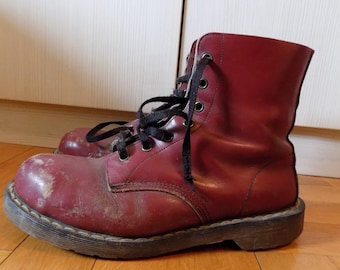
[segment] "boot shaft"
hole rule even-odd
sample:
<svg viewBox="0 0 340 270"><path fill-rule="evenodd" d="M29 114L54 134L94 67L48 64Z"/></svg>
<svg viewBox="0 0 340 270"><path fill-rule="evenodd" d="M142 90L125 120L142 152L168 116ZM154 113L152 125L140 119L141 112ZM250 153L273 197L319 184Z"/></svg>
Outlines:
<svg viewBox="0 0 340 270"><path fill-rule="evenodd" d="M202 78L208 82L206 89L199 91L197 101L204 110L194 115L195 122L209 126L209 130L214 130L218 133L228 134L245 140L266 139L274 134L281 139L286 138L294 123L301 85L313 52L310 48L296 44L272 39L259 37L217 33L203 36L199 42L197 50L197 57L208 52L213 58L213 63L206 67Z"/></svg>
<svg viewBox="0 0 340 270"><path fill-rule="evenodd" d="M196 111L193 118L195 124L192 129L191 145L192 149L192 170L197 189L206 197L228 206L227 212L233 209L233 213L229 212L230 215L247 215L261 212L263 208L270 212L291 205L296 201L298 194L297 176L295 169L295 156L293 146L288 140L288 136L293 126L302 83L313 52L310 48L296 44L272 39L249 36L212 33L202 37L197 43L196 54L198 58L207 53L213 58L213 62L206 67L202 76L203 80L207 81L207 87L199 90L197 100L199 107L205 109ZM218 216L217 212L211 209L210 214Z"/></svg>

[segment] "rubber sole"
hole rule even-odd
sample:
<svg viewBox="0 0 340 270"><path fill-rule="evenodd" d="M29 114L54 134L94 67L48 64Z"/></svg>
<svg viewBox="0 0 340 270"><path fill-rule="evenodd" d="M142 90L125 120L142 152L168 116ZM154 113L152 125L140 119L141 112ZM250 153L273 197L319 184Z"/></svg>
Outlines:
<svg viewBox="0 0 340 270"><path fill-rule="evenodd" d="M13 182L7 186L4 198L4 211L13 223L17 225L20 229L32 236L48 242L61 248L69 250L86 255L114 259L131 259L151 257L174 252L194 247L222 242L228 240L234 241L241 249L251 251L265 249L270 249L289 244L300 235L303 229L305 203L299 198L295 205L282 211L270 214L244 218L232 219L160 235L149 237L135 238L117 237L88 231L72 227L62 223L56 220L43 215L32 209L20 200L15 193Z"/></svg>

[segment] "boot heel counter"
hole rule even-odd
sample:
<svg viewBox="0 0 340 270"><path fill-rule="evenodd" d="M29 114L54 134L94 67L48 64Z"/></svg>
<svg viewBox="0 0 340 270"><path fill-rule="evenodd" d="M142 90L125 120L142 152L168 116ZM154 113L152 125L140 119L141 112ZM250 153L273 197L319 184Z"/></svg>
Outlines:
<svg viewBox="0 0 340 270"><path fill-rule="evenodd" d="M262 168L254 177L250 185L242 208L240 212L241 215L245 215L261 213L264 209L269 212L285 208L294 204L298 197L298 181L295 166L295 157L293 154L271 162Z"/></svg>

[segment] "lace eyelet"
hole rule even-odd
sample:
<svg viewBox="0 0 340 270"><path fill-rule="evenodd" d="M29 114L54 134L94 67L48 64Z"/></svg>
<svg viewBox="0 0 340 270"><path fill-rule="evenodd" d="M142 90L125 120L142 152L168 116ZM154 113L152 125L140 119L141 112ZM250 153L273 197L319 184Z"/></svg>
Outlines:
<svg viewBox="0 0 340 270"><path fill-rule="evenodd" d="M202 58L211 59L209 60L213 61L213 57L210 53L206 52L203 52L205 53L202 53L201 58L204 59Z"/></svg>
<svg viewBox="0 0 340 270"><path fill-rule="evenodd" d="M191 129L194 125L195 124L194 121L191 121L190 123L190 127ZM188 125L186 120L184 120L183 123L183 124L186 128Z"/></svg>
<svg viewBox="0 0 340 270"><path fill-rule="evenodd" d="M148 152L152 150L154 144L153 140L149 138L148 143L146 143L142 144L142 148L141 148L143 152Z"/></svg>
<svg viewBox="0 0 340 270"><path fill-rule="evenodd" d="M203 78L201 78L199 82L199 88L202 89L206 89L208 87L208 83L207 79Z"/></svg>
<svg viewBox="0 0 340 270"><path fill-rule="evenodd" d="M142 145L142 151L144 152L148 152L152 150L152 146L148 147L150 148L144 148Z"/></svg>
<svg viewBox="0 0 340 270"><path fill-rule="evenodd" d="M197 101L195 104L195 111L198 112L202 112L204 109L204 104L200 102Z"/></svg>
<svg viewBox="0 0 340 270"><path fill-rule="evenodd" d="M174 136L173 134L169 133L170 134L166 134L164 137L164 141L167 142L171 142L173 140Z"/></svg>
<svg viewBox="0 0 340 270"><path fill-rule="evenodd" d="M126 157L121 157L119 154L119 159L121 162L125 162L129 160L130 156L128 155L124 156Z"/></svg>

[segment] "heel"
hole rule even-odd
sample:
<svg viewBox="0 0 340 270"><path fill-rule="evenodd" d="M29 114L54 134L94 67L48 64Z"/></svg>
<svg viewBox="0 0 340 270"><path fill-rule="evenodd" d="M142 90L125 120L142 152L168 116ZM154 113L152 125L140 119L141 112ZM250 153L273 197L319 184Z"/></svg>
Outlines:
<svg viewBox="0 0 340 270"><path fill-rule="evenodd" d="M242 237L235 237L233 240L241 249L250 251L257 250L269 249L289 244L301 234L303 229L305 205L302 199L299 198L294 206L284 211L273 214L252 219L248 222L244 222L243 225L244 233Z"/></svg>

